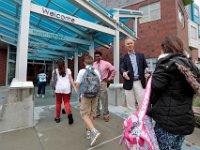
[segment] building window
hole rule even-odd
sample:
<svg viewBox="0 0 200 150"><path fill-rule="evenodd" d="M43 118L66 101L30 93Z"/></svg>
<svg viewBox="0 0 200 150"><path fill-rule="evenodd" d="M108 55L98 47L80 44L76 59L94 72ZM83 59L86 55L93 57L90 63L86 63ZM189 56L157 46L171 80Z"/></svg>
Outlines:
<svg viewBox="0 0 200 150"><path fill-rule="evenodd" d="M199 17L199 9L196 7L194 7L194 15L197 17Z"/></svg>
<svg viewBox="0 0 200 150"><path fill-rule="evenodd" d="M195 27L191 26L191 30L190 35L193 40L197 40L197 29Z"/></svg>
<svg viewBox="0 0 200 150"><path fill-rule="evenodd" d="M16 61L16 47L11 45L10 44L10 49L9 60Z"/></svg>
<svg viewBox="0 0 200 150"><path fill-rule="evenodd" d="M185 22L184 18L184 14L180 6L178 6L178 17L181 24L181 27L184 28L185 24L185 23L184 20Z"/></svg>
<svg viewBox="0 0 200 150"><path fill-rule="evenodd" d="M200 24L198 27L198 36L200 39ZM200 52L200 51L199 50L199 52Z"/></svg>
<svg viewBox="0 0 200 150"><path fill-rule="evenodd" d="M143 12L143 17L140 21L140 23L143 23L157 20L161 19L160 4L160 2L158 2L142 7L140 7L139 10Z"/></svg>

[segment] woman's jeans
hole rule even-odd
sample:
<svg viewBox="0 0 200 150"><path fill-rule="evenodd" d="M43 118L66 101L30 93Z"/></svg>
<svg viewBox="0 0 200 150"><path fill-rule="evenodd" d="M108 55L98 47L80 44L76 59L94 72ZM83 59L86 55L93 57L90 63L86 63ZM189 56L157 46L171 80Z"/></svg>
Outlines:
<svg viewBox="0 0 200 150"><path fill-rule="evenodd" d="M38 85L38 89L37 94L40 95L40 94L45 95L46 82L39 82Z"/></svg>
<svg viewBox="0 0 200 150"><path fill-rule="evenodd" d="M178 135L172 134L166 131L162 128L156 123L155 128L154 128L157 139L159 146L160 150L181 150L182 145L185 138L185 136L183 135Z"/></svg>

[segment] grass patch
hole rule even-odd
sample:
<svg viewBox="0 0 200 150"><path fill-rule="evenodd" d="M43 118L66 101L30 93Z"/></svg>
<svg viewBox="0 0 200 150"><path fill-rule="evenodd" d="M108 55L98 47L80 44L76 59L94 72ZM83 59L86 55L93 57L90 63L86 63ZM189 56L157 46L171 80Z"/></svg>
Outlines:
<svg viewBox="0 0 200 150"><path fill-rule="evenodd" d="M193 106L198 107L200 107L200 96L195 96L193 100ZM195 126L198 128L200 128L200 117L199 116L195 116Z"/></svg>

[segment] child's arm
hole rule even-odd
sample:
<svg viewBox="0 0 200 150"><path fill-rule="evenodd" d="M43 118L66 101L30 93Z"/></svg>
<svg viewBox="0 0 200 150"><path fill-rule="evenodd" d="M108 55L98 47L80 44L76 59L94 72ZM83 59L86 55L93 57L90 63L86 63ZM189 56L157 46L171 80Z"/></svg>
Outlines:
<svg viewBox="0 0 200 150"><path fill-rule="evenodd" d="M79 94L80 88L80 83L76 83L77 94L78 92Z"/></svg>
<svg viewBox="0 0 200 150"><path fill-rule="evenodd" d="M76 85L76 87L78 95L78 99L79 103L81 103L81 99L80 86L82 84L79 83L74 84Z"/></svg>
<svg viewBox="0 0 200 150"><path fill-rule="evenodd" d="M74 89L76 93L78 93L77 90L76 86L75 85L74 81L70 73L69 78L70 82Z"/></svg>

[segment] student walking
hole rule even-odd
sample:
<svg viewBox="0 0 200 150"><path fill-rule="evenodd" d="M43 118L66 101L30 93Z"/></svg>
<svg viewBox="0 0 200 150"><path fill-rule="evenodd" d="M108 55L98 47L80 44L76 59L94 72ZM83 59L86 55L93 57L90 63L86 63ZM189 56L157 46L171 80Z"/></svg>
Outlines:
<svg viewBox="0 0 200 150"><path fill-rule="evenodd" d="M71 84L74 88L76 93L76 90L75 85L73 79L71 75L71 71L70 69L65 67L65 65L64 61L65 60L59 59L57 63L58 64L58 68L53 71L52 75L52 79L56 81L52 81L55 83L55 87L56 103L56 115L55 122L58 123L60 122L60 117L61 107L62 101L64 101L64 105L68 115L68 122L69 124L73 124L74 121L73 118L71 110L70 102L71 88Z"/></svg>
<svg viewBox="0 0 200 150"><path fill-rule="evenodd" d="M47 80L47 75L45 74L43 69L41 69L39 74L37 76L37 82L38 88L37 93L37 97L40 97L41 94L43 99L45 95L46 84Z"/></svg>
<svg viewBox="0 0 200 150"><path fill-rule="evenodd" d="M90 139L90 145L93 146L97 139L100 135L100 132L95 128L93 123L93 119L96 115L97 104L99 91L100 89L100 75L98 71L93 68L93 58L90 56L85 56L84 62L85 68L80 70L77 77L76 82L77 91L80 91L80 86L82 86L82 89L80 99L80 113L86 125L86 135L87 139Z"/></svg>

